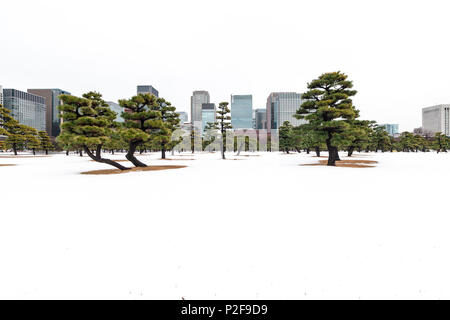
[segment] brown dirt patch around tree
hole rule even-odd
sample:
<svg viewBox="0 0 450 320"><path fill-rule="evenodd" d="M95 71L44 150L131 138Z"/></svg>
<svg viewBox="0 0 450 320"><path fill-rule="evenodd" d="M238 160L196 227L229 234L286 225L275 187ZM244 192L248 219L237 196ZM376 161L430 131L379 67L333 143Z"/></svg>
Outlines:
<svg viewBox="0 0 450 320"><path fill-rule="evenodd" d="M178 166L172 165L174 166L158 166L138 167L134 167L128 170L111 169L95 170L91 171L83 172L80 174L91 175L101 175L120 174L132 172L149 171L157 171L175 169L185 168L188 166Z"/></svg>
<svg viewBox="0 0 450 320"><path fill-rule="evenodd" d="M375 164L379 163L377 161L369 160L343 160L339 161L336 161L336 167L342 167L361 168L375 168ZM303 164L300 166L327 166L327 160L319 160L319 163L307 164Z"/></svg>
<svg viewBox="0 0 450 320"><path fill-rule="evenodd" d="M0 167L15 166L17 165L15 164L0 164Z"/></svg>
<svg viewBox="0 0 450 320"><path fill-rule="evenodd" d="M195 160L197 159L188 158L178 159L174 159L169 158L165 159L156 159L159 160L163 160L178 161L184 161L188 160L187 161L191 160Z"/></svg>

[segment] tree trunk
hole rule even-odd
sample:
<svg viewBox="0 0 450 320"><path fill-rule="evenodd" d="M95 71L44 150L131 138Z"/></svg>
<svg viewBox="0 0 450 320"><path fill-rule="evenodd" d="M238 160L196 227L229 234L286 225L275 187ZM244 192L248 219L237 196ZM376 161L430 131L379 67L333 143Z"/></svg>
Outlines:
<svg viewBox="0 0 450 320"><path fill-rule="evenodd" d="M87 146L83 146L85 151L91 159L97 162L108 164L117 168L123 171L124 170L130 170L130 168L125 167L118 163L109 159L104 159L100 157L96 157Z"/></svg>
<svg viewBox="0 0 450 320"><path fill-rule="evenodd" d="M137 144L133 142L130 142L129 147L129 149L125 157L137 167L147 167L147 165L138 160L134 155L135 149L136 151Z"/></svg>
<svg viewBox="0 0 450 320"><path fill-rule="evenodd" d="M166 150L164 145L163 144L161 151L161 155L162 159L166 159Z"/></svg>
<svg viewBox="0 0 450 320"><path fill-rule="evenodd" d="M35 149L33 147L32 152L33 150L33 155L36 155Z"/></svg>
<svg viewBox="0 0 450 320"><path fill-rule="evenodd" d="M48 149L46 149L45 152L46 155L48 155Z"/></svg>
<svg viewBox="0 0 450 320"><path fill-rule="evenodd" d="M224 137L222 137L221 147L221 151L222 159L224 160L226 159L225 154L225 148L224 141Z"/></svg>
<svg viewBox="0 0 450 320"><path fill-rule="evenodd" d="M307 147L306 151L309 156L310 153L310 149L308 148Z"/></svg>
<svg viewBox="0 0 450 320"><path fill-rule="evenodd" d="M337 147L334 147L335 157L336 161L340 161L342 159L340 159L338 151L339 151Z"/></svg>
<svg viewBox="0 0 450 320"><path fill-rule="evenodd" d="M335 166L335 163L337 159L336 154L337 156L337 148L331 145L331 138L332 138L330 133L328 133L328 138L326 139L326 143L329 155L327 165L330 166Z"/></svg>
<svg viewBox="0 0 450 320"><path fill-rule="evenodd" d="M66 150L66 156L69 156L69 150Z"/></svg>
<svg viewBox="0 0 450 320"><path fill-rule="evenodd" d="M97 158L101 158L101 153L102 145L97 145L96 150L96 156Z"/></svg>
<svg viewBox="0 0 450 320"><path fill-rule="evenodd" d="M320 157L321 153L320 152L320 147L316 146L315 148L316 156L319 157Z"/></svg>
<svg viewBox="0 0 450 320"><path fill-rule="evenodd" d="M79 153L80 157L84 156L83 155L83 153L81 149L80 148Z"/></svg>
<svg viewBox="0 0 450 320"><path fill-rule="evenodd" d="M354 151L355 147L354 146L350 146L348 150L348 157L351 157Z"/></svg>
<svg viewBox="0 0 450 320"><path fill-rule="evenodd" d="M17 148L16 144L13 144L12 146L14 154L15 155L17 156Z"/></svg>

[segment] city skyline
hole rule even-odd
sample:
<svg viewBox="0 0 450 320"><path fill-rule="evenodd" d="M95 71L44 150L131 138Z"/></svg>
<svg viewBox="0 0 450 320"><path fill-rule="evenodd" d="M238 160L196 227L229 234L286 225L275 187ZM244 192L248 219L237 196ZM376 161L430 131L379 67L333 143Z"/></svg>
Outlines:
<svg viewBox="0 0 450 320"><path fill-rule="evenodd" d="M234 98L240 99L238 105L247 99L250 101L243 104L248 105L251 109L251 125L241 126L234 126L233 129L241 129L245 127L253 129L278 129L285 120L296 126L306 122L293 118L296 103L301 104L301 93L289 92L272 92L267 99L266 108L257 108L253 107L252 102L253 98L252 94L244 95L230 95L229 103L232 110ZM59 89L27 89L23 91L17 89L9 88L4 90L8 92L19 92L31 94L39 98L41 98L46 107L44 120L47 133L50 136L55 138L59 133L60 120L56 119L57 107L60 103L58 98L59 94L70 94L69 92ZM447 135L450 135L448 127L448 114L446 113L444 124L444 115L438 119L438 116L429 117L426 113L427 110L433 110L444 106L448 108L449 104L441 104L434 106L421 108L421 124L419 124L412 130L399 130L398 120L396 124L382 124L378 123L379 127L384 127L389 134L395 136L400 134L400 132L416 132L420 131L435 132L442 132ZM191 99L191 112L177 109L177 111L180 115L181 124L188 121L197 121L202 124L202 131L206 124L203 118L204 110L204 106L214 106L212 109L215 110L215 104L211 102L209 91L203 90L194 90ZM158 97L159 93L152 85L137 85L137 94L144 93L148 93L153 94ZM121 115L121 108L117 102L107 101L108 105L117 113L117 117L116 121L120 122L124 121ZM4 93L2 84L0 87L0 102L3 102ZM197 115L197 119L192 118L192 110L198 109L200 111ZM264 111L264 125L261 121L261 112ZM231 123L233 123L233 111L231 111L232 118ZM213 121L208 115L208 122ZM42 121L36 118L32 121ZM32 125L32 127L38 128L38 126ZM2 103L5 107L12 108L7 106ZM209 114L209 109L205 114ZM20 115L18 120L22 119ZM437 128L443 128L443 131ZM276 110L275 114L272 110Z"/></svg>
<svg viewBox="0 0 450 320"><path fill-rule="evenodd" d="M136 1L124 3L97 1L90 4L91 10L85 12L83 3L69 0L63 3L48 0L38 1L22 1L2 3L2 10L9 13L0 22L4 48L0 60L0 84L23 91L24 78L30 88L66 88L73 94L78 96L89 90L100 91L107 100L115 101L132 96L137 82L154 84L161 94L181 111L189 111L191 91L196 88L209 90L213 102L227 101L230 94L253 93L254 106L264 106L268 93L280 91L304 92L308 81L325 72L340 70L348 74L358 92L354 99L363 119L373 119L380 123L399 123L402 129L411 131L421 123L421 108L450 102L450 79L446 76L450 70L447 54L450 44L441 40L446 38L446 11L444 2L433 1L425 3L398 1L394 2L380 1L370 6L354 1L345 1L347 6L330 1L323 5L282 0L275 5L268 1L228 2L224 3L197 1L190 3L175 1L140 3L136 13ZM340 37L326 41L311 41L324 37L335 27L335 16L339 16L340 30L352 29L352 40L342 41ZM78 15L98 21L95 27L76 23ZM167 26L163 21L168 15L178 21L177 25ZM148 29L153 29L151 41L142 41ZM159 12L150 21L146 18L148 12ZM108 15L100 15L106 4L109 8ZM110 24L114 20L123 18L126 23ZM277 45L267 46L269 39L275 39ZM67 7L71 9L64 15L57 14ZM351 7L359 13L355 16L346 7ZM308 48L309 43L316 43L314 51ZM125 47L121 48L120 43L130 43ZM401 15L403 24L397 23ZM41 37L51 33L53 37ZM378 23L381 16L384 24Z"/></svg>

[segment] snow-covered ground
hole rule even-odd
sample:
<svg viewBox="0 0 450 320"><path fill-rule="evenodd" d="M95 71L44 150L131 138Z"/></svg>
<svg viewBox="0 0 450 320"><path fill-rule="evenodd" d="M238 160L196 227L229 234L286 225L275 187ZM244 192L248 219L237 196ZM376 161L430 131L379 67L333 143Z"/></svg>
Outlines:
<svg viewBox="0 0 450 320"><path fill-rule="evenodd" d="M404 298L450 298L450 247L449 172L450 154L416 153L355 154L356 158L380 161L376 168L339 168L298 166L318 161L311 155L266 153L248 157L228 157L242 159L222 161L219 154L185 154L168 157L186 160L162 161L157 153L140 158L148 164L188 165L183 169L130 173L118 175L80 175L81 171L111 168L91 161L86 157L58 155L36 158L6 158L0 152L0 164L18 164L11 167L0 167L0 298L120 298L217 299Z"/></svg>

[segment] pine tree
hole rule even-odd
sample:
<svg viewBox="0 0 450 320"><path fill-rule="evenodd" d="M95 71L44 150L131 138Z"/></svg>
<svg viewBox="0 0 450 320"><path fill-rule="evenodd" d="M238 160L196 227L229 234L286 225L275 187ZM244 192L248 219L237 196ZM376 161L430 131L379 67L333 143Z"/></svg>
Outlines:
<svg viewBox="0 0 450 320"><path fill-rule="evenodd" d="M216 118L217 120L214 127L220 130L221 136L222 138L220 142L221 146L221 149L222 159L227 159L225 158L226 140L226 134L227 130L232 129L230 112L231 112L229 108L228 107L228 102L221 102L219 104Z"/></svg>
<svg viewBox="0 0 450 320"><path fill-rule="evenodd" d="M319 134L324 136L329 155L328 162L328 166L335 166L335 161L339 160L338 149L337 147L338 143L339 135L347 130L349 126L348 121L355 119L358 115L350 98L356 94L356 91L350 90L353 86L352 82L347 79L347 75L340 72L324 73L319 78L314 80L308 84L308 91L302 95L302 99L305 100L297 111L296 116L299 119L307 119L311 128Z"/></svg>
<svg viewBox="0 0 450 320"><path fill-rule="evenodd" d="M147 167L147 165L138 160L134 155L136 149L149 141L151 137L149 133L150 130L157 130L162 128L163 124L161 120L161 112L154 110L158 108L157 98L153 95L149 94L140 94L128 99L119 100L119 104L124 110L121 116L125 119L124 128L121 132L122 137L127 144L128 142L128 151L125 157L137 167Z"/></svg>
<svg viewBox="0 0 450 320"><path fill-rule="evenodd" d="M380 150L383 152L389 149L389 145L390 141L389 135L385 128L377 125L375 125L369 136L371 146L374 151L377 152ZM411 133L411 137L412 139L412 135Z"/></svg>
<svg viewBox="0 0 450 320"><path fill-rule="evenodd" d="M162 159L166 159L166 150L174 146L171 142L172 134L176 129L180 121L179 114L175 112L176 108L167 101L162 98L158 98L155 108L152 110L160 112L160 119L162 122L162 126L151 130L150 131L151 140L161 149L161 155Z"/></svg>
<svg viewBox="0 0 450 320"><path fill-rule="evenodd" d="M289 152L294 146L294 136L293 127L290 123L289 121L286 121L280 126L279 131L279 149L289 154Z"/></svg>
<svg viewBox="0 0 450 320"><path fill-rule="evenodd" d="M23 130L25 142L24 143L24 147L29 150L32 150L34 156L35 154L36 156L36 150L39 150L40 146L40 142L38 136L38 131L35 129L24 125Z"/></svg>
<svg viewBox="0 0 450 320"><path fill-rule="evenodd" d="M54 150L54 147L48 135L45 131L39 131L38 134L40 145L40 150L44 150L46 155L48 155L48 151L50 150Z"/></svg>
<svg viewBox="0 0 450 320"><path fill-rule="evenodd" d="M414 136L412 133L408 132L403 132L400 136L399 145L401 149L401 151L406 152L414 151L415 149Z"/></svg>
<svg viewBox="0 0 450 320"><path fill-rule="evenodd" d="M102 158L101 153L102 146L110 140L110 133L113 128L113 122L115 118L115 113L109 109L109 106L101 98L101 94L94 92L87 92L82 98L70 95L61 95L60 98L64 104L58 108L62 113L63 122L61 135L57 138L59 142L72 146L81 146L91 159L97 162L108 164L121 170L125 170L129 169L112 160L108 159ZM90 150L95 150L95 154Z"/></svg>
<svg viewBox="0 0 450 320"><path fill-rule="evenodd" d="M445 135L439 132L438 131L435 135L432 145L433 149L437 151L437 153L443 152L447 152L447 150L449 147L450 143L450 139Z"/></svg>
<svg viewBox="0 0 450 320"><path fill-rule="evenodd" d="M16 156L17 154L17 149L19 144L24 142L22 138L19 131L19 122L12 117L9 110L0 105L0 135L6 136L6 140L2 142L2 148L6 149L8 148L12 148Z"/></svg>
<svg viewBox="0 0 450 320"><path fill-rule="evenodd" d="M11 124L10 121L14 121L15 120L11 117L9 109L4 108L0 103L0 150L2 150L6 149L6 144L5 142L9 134L8 132L8 128Z"/></svg>
<svg viewBox="0 0 450 320"><path fill-rule="evenodd" d="M8 133L8 137L6 141L6 146L8 149L12 149L15 155L17 155L19 150L20 151L21 151L25 149L26 143L26 132L28 127L24 125L21 124L17 124L17 125L10 127Z"/></svg>
<svg viewBox="0 0 450 320"><path fill-rule="evenodd" d="M306 151L308 155L312 149L314 149L317 157L320 157L321 148L322 149L326 148L325 144L325 140L322 133L321 135L319 132L313 130L311 124L302 124L302 125L295 127L294 130L295 139L300 141L299 146Z"/></svg>
<svg viewBox="0 0 450 320"><path fill-rule="evenodd" d="M365 148L369 142L369 136L372 129L373 121L363 120L359 120L355 119L348 122L350 126L342 135L344 140L343 144L347 149L348 153L348 157L351 157L355 149L359 151Z"/></svg>

